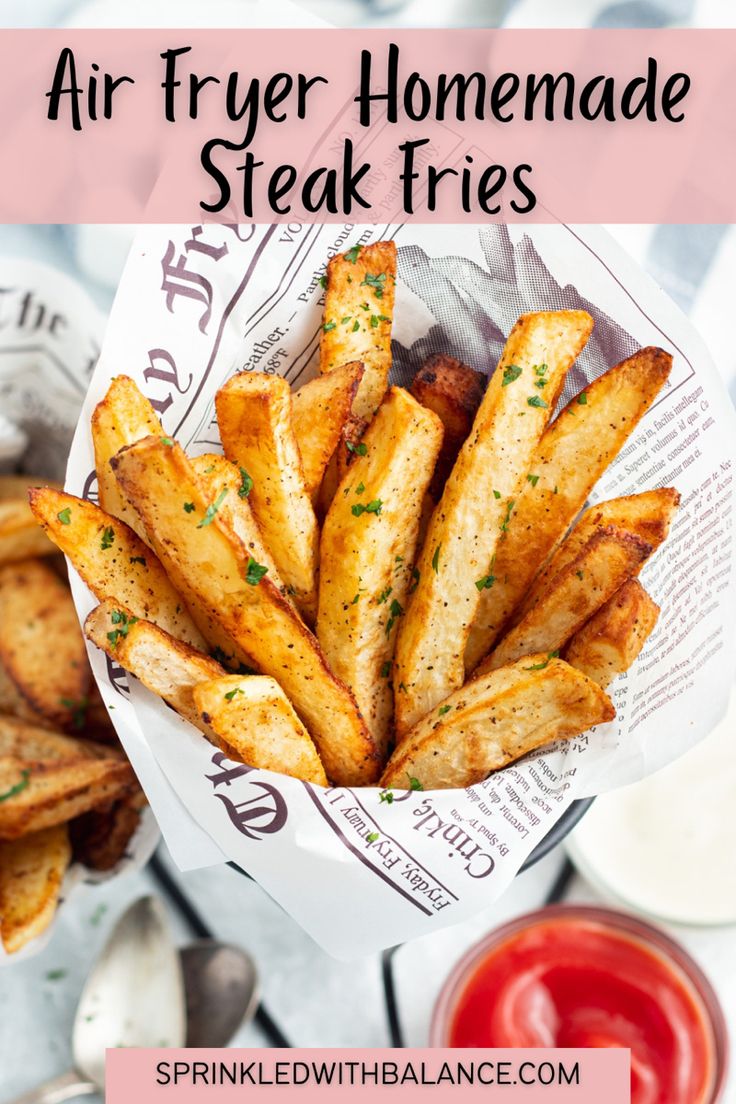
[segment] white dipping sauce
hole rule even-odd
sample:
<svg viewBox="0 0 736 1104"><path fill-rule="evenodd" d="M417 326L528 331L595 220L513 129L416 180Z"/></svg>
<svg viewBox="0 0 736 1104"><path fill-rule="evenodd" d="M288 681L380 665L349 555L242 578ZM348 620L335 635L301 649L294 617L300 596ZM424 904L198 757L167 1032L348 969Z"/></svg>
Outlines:
<svg viewBox="0 0 736 1104"><path fill-rule="evenodd" d="M676 922L696 924L723 924L736 922L736 694L734 690L726 717L704 741L674 763L640 782L599 797L566 842L571 858L582 874L603 891L610 893L626 904L648 914Z"/></svg>

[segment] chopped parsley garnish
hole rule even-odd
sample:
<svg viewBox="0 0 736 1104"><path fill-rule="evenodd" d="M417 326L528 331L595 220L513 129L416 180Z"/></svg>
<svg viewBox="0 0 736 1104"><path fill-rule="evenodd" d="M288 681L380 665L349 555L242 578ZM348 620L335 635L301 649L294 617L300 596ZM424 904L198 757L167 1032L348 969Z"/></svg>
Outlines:
<svg viewBox="0 0 736 1104"><path fill-rule="evenodd" d="M359 442L358 444L354 444L350 441L346 441L346 447L349 452L361 456L367 455L367 445L363 442Z"/></svg>
<svg viewBox="0 0 736 1104"><path fill-rule="evenodd" d="M381 513L383 503L381 499L376 499L366 504L355 504L351 507L351 511L354 516L358 517L365 513L369 513L377 515Z"/></svg>
<svg viewBox="0 0 736 1104"><path fill-rule="evenodd" d="M577 403L580 405L587 405L587 393L581 392L577 397Z"/></svg>
<svg viewBox="0 0 736 1104"><path fill-rule="evenodd" d="M435 549L432 559L431 564L433 570L437 575L439 572L439 558L441 547L440 543Z"/></svg>
<svg viewBox="0 0 736 1104"><path fill-rule="evenodd" d="M89 704L89 698L83 697L78 700L70 699L62 697L59 702L64 708L69 710L71 714L73 728L79 730L83 729L86 721L86 715Z"/></svg>
<svg viewBox="0 0 736 1104"><path fill-rule="evenodd" d="M361 244L357 244L345 252L345 257L350 263L355 264L357 261L358 256L363 247Z"/></svg>
<svg viewBox="0 0 736 1104"><path fill-rule="evenodd" d="M47 981L54 981L61 980L67 976L68 971L62 968L58 968L47 971L45 977Z"/></svg>
<svg viewBox="0 0 736 1104"><path fill-rule="evenodd" d="M319 283L323 290L327 288L327 278L325 274L322 274L319 279Z"/></svg>
<svg viewBox="0 0 736 1104"><path fill-rule="evenodd" d="M418 568L414 567L411 573L412 582L407 593L412 594L416 590L419 584L420 578L420 572Z"/></svg>
<svg viewBox="0 0 736 1104"><path fill-rule="evenodd" d="M71 507L66 507L57 514L57 518L62 525L69 525L71 522Z"/></svg>
<svg viewBox="0 0 736 1104"><path fill-rule="evenodd" d="M506 514L500 528L502 532L506 532L508 529L511 516L515 503L514 499L508 500Z"/></svg>
<svg viewBox="0 0 736 1104"><path fill-rule="evenodd" d="M393 587L389 585L380 593L376 600L378 604L384 603L388 598L392 592Z"/></svg>
<svg viewBox="0 0 736 1104"><path fill-rule="evenodd" d="M245 576L245 580L248 585L257 586L260 581L268 572L268 566L259 564L252 556L249 558Z"/></svg>
<svg viewBox="0 0 736 1104"><path fill-rule="evenodd" d="M358 591L353 598L350 604L355 604L359 601L360 595L360 591Z"/></svg>
<svg viewBox="0 0 736 1104"><path fill-rule="evenodd" d="M233 690L226 692L224 696L226 700L231 701L239 694L243 694L245 692L239 687L233 688Z"/></svg>
<svg viewBox="0 0 736 1104"><path fill-rule="evenodd" d="M355 492L356 495L361 495L363 494L365 490L365 486L363 482L362 482L356 487Z"/></svg>
<svg viewBox="0 0 736 1104"><path fill-rule="evenodd" d="M386 279L386 273L382 273L375 275L368 273L365 277L360 286L368 286L372 289L376 298L380 300L383 296Z"/></svg>
<svg viewBox="0 0 736 1104"><path fill-rule="evenodd" d="M546 385L548 381L544 378L549 366L545 364L534 366L533 370L535 375L539 378L535 381L535 386L539 389L543 389Z"/></svg>
<svg viewBox="0 0 736 1104"><path fill-rule="evenodd" d="M385 803L389 804L393 803L394 797L392 790L388 789L383 789L379 794L379 800L381 803Z"/></svg>
<svg viewBox="0 0 736 1104"><path fill-rule="evenodd" d="M490 589L495 582L495 576L490 573L475 581L476 588L481 592L485 589Z"/></svg>
<svg viewBox="0 0 736 1104"><path fill-rule="evenodd" d="M141 556L132 556L128 558L130 563L138 563L146 567L146 562L145 557Z"/></svg>
<svg viewBox="0 0 736 1104"><path fill-rule="evenodd" d="M443 716L453 708L449 705L443 705L439 707L438 712L439 716Z"/></svg>
<svg viewBox="0 0 736 1104"><path fill-rule="evenodd" d="M514 364L510 364L504 368L503 373L502 387L505 387L518 379L522 373L522 368Z"/></svg>
<svg viewBox="0 0 736 1104"><path fill-rule="evenodd" d="M577 570L576 573L577 577L581 580L584 578L584 574L582 570Z"/></svg>
<svg viewBox="0 0 736 1104"><path fill-rule="evenodd" d="M404 693L408 693L407 687L403 681L402 680L399 684L399 691L403 692Z"/></svg>
<svg viewBox="0 0 736 1104"><path fill-rule="evenodd" d="M382 664L380 671L380 678L388 678L390 674L391 670L392 663L389 659Z"/></svg>
<svg viewBox="0 0 736 1104"><path fill-rule="evenodd" d="M558 493L558 487L556 484L553 491L553 494L557 495Z"/></svg>
<svg viewBox="0 0 736 1104"><path fill-rule="evenodd" d="M527 671L536 671L545 669L552 658L559 658L559 650L555 650L548 653L547 659L523 669Z"/></svg>
<svg viewBox="0 0 736 1104"><path fill-rule="evenodd" d="M327 333L335 329L337 324L334 320L323 323L322 329L324 331L322 332Z"/></svg>
<svg viewBox="0 0 736 1104"><path fill-rule="evenodd" d="M409 786L410 790L415 791L422 791L423 787L422 783L415 777L408 774L407 771L407 776L409 780Z"/></svg>
<svg viewBox="0 0 736 1104"><path fill-rule="evenodd" d="M107 634L107 638L110 642L112 647L116 647L119 640L127 636L130 628L139 621L137 617L129 617L123 610L113 610L110 615L112 623L118 627Z"/></svg>
<svg viewBox="0 0 736 1104"><path fill-rule="evenodd" d="M192 502L186 502L182 505L185 512L190 513L195 510L195 504Z"/></svg>
<svg viewBox="0 0 736 1104"><path fill-rule="evenodd" d="M527 474L527 481L533 486L531 487L536 487L540 477L536 474Z"/></svg>
<svg viewBox="0 0 736 1104"><path fill-rule="evenodd" d="M494 499L499 500L502 496L500 491L494 489L493 491Z"/></svg>
<svg viewBox="0 0 736 1104"><path fill-rule="evenodd" d="M379 838L379 832L371 832L366 838L367 842L371 843L376 842Z"/></svg>
<svg viewBox="0 0 736 1104"><path fill-rule="evenodd" d="M241 478L241 484L238 490L238 495L242 500L248 497L253 487L253 480L245 469L240 466L239 470Z"/></svg>
<svg viewBox="0 0 736 1104"><path fill-rule="evenodd" d="M101 540L101 550L107 550L113 546L115 535L113 527L107 525L103 532Z"/></svg>
<svg viewBox="0 0 736 1104"><path fill-rule="evenodd" d="M202 528L208 526L213 520L228 492L228 488L224 487L213 503L208 506L202 519L198 524L196 528Z"/></svg>
<svg viewBox="0 0 736 1104"><path fill-rule="evenodd" d="M530 407L546 409L548 408L548 403L539 396L535 395L527 398L527 403Z"/></svg>
<svg viewBox="0 0 736 1104"><path fill-rule="evenodd" d="M89 918L90 926L97 927L108 910L108 906L102 902L96 908Z"/></svg>
<svg viewBox="0 0 736 1104"><path fill-rule="evenodd" d="M360 324L358 320L356 319L353 324L351 328L351 332L356 333L354 332L358 332L360 328Z"/></svg>
<svg viewBox="0 0 736 1104"><path fill-rule="evenodd" d="M174 441L170 438L163 435L160 439L163 444L169 447L173 447Z"/></svg>
<svg viewBox="0 0 736 1104"><path fill-rule="evenodd" d="M385 631L387 637L389 635L396 621L403 613L403 608L399 602L394 598L391 602L389 609L389 617L387 621Z"/></svg>
<svg viewBox="0 0 736 1104"><path fill-rule="evenodd" d="M370 320L370 324L372 328L376 328L381 321L386 322L391 322L391 318L387 316L380 314L376 315L371 313Z"/></svg>
<svg viewBox="0 0 736 1104"><path fill-rule="evenodd" d="M31 773L27 768L20 771L21 776L19 781L4 793L0 793L0 802L7 800L17 795L28 787Z"/></svg>
<svg viewBox="0 0 736 1104"><path fill-rule="evenodd" d="M349 316L344 316L341 320L341 325L345 325L351 320L352 316L353 315Z"/></svg>

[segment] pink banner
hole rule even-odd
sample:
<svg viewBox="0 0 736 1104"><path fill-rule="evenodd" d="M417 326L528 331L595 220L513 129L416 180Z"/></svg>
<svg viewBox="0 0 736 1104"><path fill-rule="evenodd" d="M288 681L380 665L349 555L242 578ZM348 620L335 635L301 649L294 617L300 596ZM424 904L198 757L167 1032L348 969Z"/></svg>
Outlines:
<svg viewBox="0 0 736 1104"><path fill-rule="evenodd" d="M203 1104L211 1100L239 1100L256 1095L278 1104L296 1098L308 1104L332 1095L342 1104L355 1100L369 1104L400 1088L402 1103L415 1104L429 1094L447 1100L483 1100L503 1089L503 1099L510 1104L571 1104L594 1100L598 1104L630 1104L630 1051L616 1048L595 1049L515 1049L503 1050L411 1049L262 1049L120 1049L107 1051L106 1104L147 1104L175 1100L177 1104Z"/></svg>
<svg viewBox="0 0 736 1104"><path fill-rule="evenodd" d="M425 30L360 30L241 30L3 31L0 35L0 220L26 222L354 221L386 224L415 217L418 221L736 222L736 90L733 74L736 32L725 30Z"/></svg>

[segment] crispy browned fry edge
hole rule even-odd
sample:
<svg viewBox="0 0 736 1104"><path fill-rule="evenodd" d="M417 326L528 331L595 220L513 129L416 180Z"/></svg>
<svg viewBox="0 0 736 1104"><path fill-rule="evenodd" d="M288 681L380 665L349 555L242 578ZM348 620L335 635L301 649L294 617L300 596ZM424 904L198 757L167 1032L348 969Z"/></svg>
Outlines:
<svg viewBox="0 0 736 1104"><path fill-rule="evenodd" d="M306 488L291 413L292 399L288 383L283 378L256 373L240 373L230 379L217 393L215 401L220 434L226 456L253 479L249 503L277 569L302 614L312 624L316 616L319 532L311 498Z"/></svg>
<svg viewBox="0 0 736 1104"><path fill-rule="evenodd" d="M145 533L135 511L123 496L110 468L110 460L121 448L149 435L163 435L164 430L150 402L142 393L135 382L129 376L121 375L113 378L104 399L96 406L91 418L91 430L98 484L99 503L107 513L124 521L141 537L145 537Z"/></svg>
<svg viewBox="0 0 736 1104"><path fill-rule="evenodd" d="M105 871L113 869L125 856L131 839L140 824L141 811L146 802L142 790L137 790L106 807L91 810L70 822L69 829L74 858L92 870Z"/></svg>
<svg viewBox="0 0 736 1104"><path fill-rule="evenodd" d="M0 500L0 565L17 562L32 558L54 554L56 550L44 532L39 527L29 507L27 498L19 499Z"/></svg>
<svg viewBox="0 0 736 1104"><path fill-rule="evenodd" d="M353 411L358 417L370 420L381 401L386 390L391 362L391 328L395 296L396 268L396 247L394 241L380 241L367 246L357 246L332 258L327 264L324 313L320 341L320 371L325 372L339 365L358 360L364 364L364 372L353 406Z"/></svg>
<svg viewBox="0 0 736 1104"><path fill-rule="evenodd" d="M327 786L325 772L314 744L276 680L268 676L243 676L231 675L196 685L193 690L194 702L204 724L210 727L228 757L260 769L275 771L318 785Z"/></svg>
<svg viewBox="0 0 736 1104"><path fill-rule="evenodd" d="M0 792L5 794L20 784L24 787L0 803L0 839L16 839L28 833L63 823L91 809L122 796L135 781L130 763L119 757L94 758L88 757L71 760L39 762L24 758L4 757L0 761Z"/></svg>
<svg viewBox="0 0 736 1104"><path fill-rule="evenodd" d="M336 494L323 526L321 545L321 574L317 635L333 671L353 690L362 714L382 755L387 749L393 706L390 674L398 624L411 583L423 499L442 440L442 425L437 415L422 406L404 389L391 388L364 436L365 455L357 455Z"/></svg>
<svg viewBox="0 0 736 1104"><path fill-rule="evenodd" d="M70 560L83 581L99 601L113 596L139 617L153 621L170 634L196 647L206 647L204 639L155 554L125 522L113 517L92 503L68 494L47 487L30 491L31 508L39 523L57 546Z"/></svg>
<svg viewBox="0 0 736 1104"><path fill-rule="evenodd" d="M637 579L631 579L573 636L566 648L564 657L568 663L580 670L605 689L614 679L632 666L656 624L659 614L659 607L647 593Z"/></svg>
<svg viewBox="0 0 736 1104"><path fill-rule="evenodd" d="M515 612L524 598L538 569L560 540L584 504L592 488L616 456L671 374L672 357L659 348L645 348L604 373L573 399L547 429L529 466L528 479L517 497L507 530L497 546L493 585L483 591L466 647L466 669L470 672L518 616Z"/></svg>
<svg viewBox="0 0 736 1104"><path fill-rule="evenodd" d="M260 670L278 680L315 741L329 778L337 784L366 785L374 781L380 771L380 758L350 691L332 674L317 641L267 575L262 574L230 526L214 511L207 526L200 525L209 503L187 457L176 443L169 447L154 437L123 450L113 461L128 496L134 500L161 560L180 589L193 590L236 646L252 655ZM189 516L180 509L183 500L195 503L195 511Z"/></svg>
<svg viewBox="0 0 736 1104"><path fill-rule="evenodd" d="M657 550L667 537L671 524L680 502L680 494L675 488L667 487L609 500L592 506L583 513L577 524L539 572L512 621L519 619L534 606L552 578L577 556L594 532L607 524L640 537L651 545L652 553Z"/></svg>
<svg viewBox="0 0 736 1104"><path fill-rule="evenodd" d="M0 661L6 674L32 710L54 725L71 730L78 727L79 713L87 699L92 679L84 643L70 591L48 564L41 560L30 560L15 564L7 564L0 568Z"/></svg>
<svg viewBox="0 0 736 1104"><path fill-rule="evenodd" d="M444 438L429 491L436 502L439 498L462 445L468 436L487 384L487 377L450 356L442 354L434 354L427 358L412 382L410 392L423 406L427 407L439 416L444 426Z"/></svg>
<svg viewBox="0 0 736 1104"><path fill-rule="evenodd" d="M611 720L616 715L611 702L599 686L561 660L542 653L527 656L515 663L473 680L456 691L412 729L394 753L380 782L387 788L409 789L419 784L424 790L465 787L482 781L489 773L554 740L574 737L596 724Z"/></svg>
<svg viewBox="0 0 736 1104"><path fill-rule="evenodd" d="M71 852L66 825L59 825L26 836L18 840L0 843L0 938L6 952L12 955L47 929L55 914L64 875L71 860Z"/></svg>
<svg viewBox="0 0 736 1104"><path fill-rule="evenodd" d="M478 675L505 666L532 652L555 652L562 648L586 621L630 578L636 575L651 552L651 546L636 535L608 526L596 531L575 559L552 578L537 603L477 668Z"/></svg>
<svg viewBox="0 0 736 1104"><path fill-rule="evenodd" d="M355 361L340 365L308 382L292 394L292 420L301 458L305 484L314 504L316 499L325 470L338 445L343 428L350 416L353 403L364 370L361 361Z"/></svg>
<svg viewBox="0 0 736 1104"><path fill-rule="evenodd" d="M418 564L419 580L399 631L394 668L394 685L397 735L401 736L464 681L464 656L468 633L478 607L482 588L492 573L493 556L516 497L526 478L529 466L567 372L587 340L593 324L589 315L582 311L539 312L521 317L513 328L474 421L431 520ZM544 400L536 384L545 380Z"/></svg>
<svg viewBox="0 0 736 1104"><path fill-rule="evenodd" d="M86 618L84 628L87 638L127 671L135 676L150 690L164 700L181 715L210 737L211 733L200 724L200 714L193 701L192 690L197 683L224 676L226 672L215 660L186 644L175 639L153 623L136 618L130 610L110 599L95 607Z"/></svg>

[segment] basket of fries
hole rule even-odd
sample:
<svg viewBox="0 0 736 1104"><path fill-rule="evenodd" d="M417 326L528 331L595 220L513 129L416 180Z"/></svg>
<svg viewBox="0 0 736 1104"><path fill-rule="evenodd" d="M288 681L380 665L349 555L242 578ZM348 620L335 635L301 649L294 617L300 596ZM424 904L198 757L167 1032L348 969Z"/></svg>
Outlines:
<svg viewBox="0 0 736 1104"><path fill-rule="evenodd" d="M33 489L31 511L73 568L72 586L102 696L180 867L231 860L250 873L328 950L349 957L455 922L492 902L572 802L654 770L705 734L726 703L717 693L694 714L695 697L729 667L734 589L728 556L733 420L705 351L675 308L620 256L600 234L585 241L565 228L454 230L454 254L444 254L442 228L403 227L392 240L373 229L303 227L301 239L276 227L208 227L149 230L132 252L72 449L66 489ZM700 575L691 575L692 548L701 549Z"/></svg>

